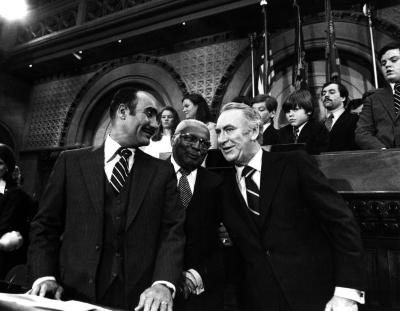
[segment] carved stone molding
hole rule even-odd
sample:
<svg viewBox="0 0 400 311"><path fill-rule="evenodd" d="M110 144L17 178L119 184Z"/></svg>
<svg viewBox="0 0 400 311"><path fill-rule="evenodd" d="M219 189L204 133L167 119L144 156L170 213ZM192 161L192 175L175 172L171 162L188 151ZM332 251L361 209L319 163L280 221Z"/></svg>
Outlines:
<svg viewBox="0 0 400 311"><path fill-rule="evenodd" d="M82 103L82 99L85 95L88 90L99 80L105 75L109 72L113 70L118 67L130 64L137 63L152 64L158 66L166 71L179 87L183 94L187 94L187 89L186 85L181 78L174 68L164 61L158 58L146 55L134 55L136 56L127 57L115 60L108 63L95 73L80 90L69 107L62 127L61 132L60 146L65 146L67 139L67 135L69 131L72 119L73 118L77 108Z"/></svg>

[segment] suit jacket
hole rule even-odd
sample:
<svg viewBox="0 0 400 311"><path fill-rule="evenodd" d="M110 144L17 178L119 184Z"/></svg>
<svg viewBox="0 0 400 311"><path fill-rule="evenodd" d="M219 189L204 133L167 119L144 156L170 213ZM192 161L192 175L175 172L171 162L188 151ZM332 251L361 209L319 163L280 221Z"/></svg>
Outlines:
<svg viewBox="0 0 400 311"><path fill-rule="evenodd" d="M9 188L7 184L5 195L0 194L0 237L8 232L15 231L19 232L23 238L23 245L17 250L6 252L0 251L0 279L3 279L8 271L13 267L19 264L26 264L26 255L29 242L29 227L31 219L35 212L34 203L30 196L24 192L21 188L16 186Z"/></svg>
<svg viewBox="0 0 400 311"><path fill-rule="evenodd" d="M263 133L263 141L262 145L269 145L278 144L279 142L278 130L273 127L273 124L267 127L267 128Z"/></svg>
<svg viewBox="0 0 400 311"><path fill-rule="evenodd" d="M354 150L358 149L355 140L355 131L358 119L358 116L345 110L340 116L334 124L331 129L329 133L329 139L330 143L329 146L328 151L337 151Z"/></svg>
<svg viewBox="0 0 400 311"><path fill-rule="evenodd" d="M174 305L174 310L188 310L192 311L213 310L223 310L223 298L224 272L222 252L222 247L218 237L218 228L221 221L220 202L220 188L223 180L217 175L200 166L198 170L192 198L186 210L185 230L186 240L184 256L184 270L193 269L199 273L202 279L205 291L199 295L190 295L186 301L182 301Z"/></svg>
<svg viewBox="0 0 400 311"><path fill-rule="evenodd" d="M58 158L40 203L38 213L31 226L31 234L32 240L29 252L29 264L33 280L45 276L55 276L67 292L73 293L72 297L96 303L96 275L101 254L103 237L105 176L104 167L104 146L99 148L88 148L63 152ZM136 149L134 163L131 171L132 177L130 192L136 194L129 196L125 229L123 238L125 258L124 263L125 296L129 307L138 303L139 294L157 280L165 280L177 285L182 269L184 238L183 228L184 213L177 205L176 177L172 167L169 163L152 157Z"/></svg>
<svg viewBox="0 0 400 311"><path fill-rule="evenodd" d="M375 149L400 147L400 114L394 114L394 99L391 87L389 86L382 89L378 89L375 93L365 98L360 116L355 133L356 142L361 149Z"/></svg>
<svg viewBox="0 0 400 311"><path fill-rule="evenodd" d="M318 154L327 151L329 147L329 133L325 126L321 123L311 118L304 126L301 131L299 135L297 143L306 143L306 151L311 154ZM279 137L279 144L289 144L294 143L293 127L289 124L280 129L278 133Z"/></svg>
<svg viewBox="0 0 400 311"><path fill-rule="evenodd" d="M364 285L364 274L362 262L363 254L359 230L351 211L338 194L329 185L328 181L317 168L311 158L301 151L282 153L271 153L263 152L260 190L261 226L257 227L246 206L237 184L234 170L226 179L223 194L223 220L235 244L239 249L244 259L243 264L244 273L242 295L245 310L271 310L269 301L274 300L273 291L266 283L272 274L292 311L322 310L333 294L335 286L345 287L362 290Z"/></svg>

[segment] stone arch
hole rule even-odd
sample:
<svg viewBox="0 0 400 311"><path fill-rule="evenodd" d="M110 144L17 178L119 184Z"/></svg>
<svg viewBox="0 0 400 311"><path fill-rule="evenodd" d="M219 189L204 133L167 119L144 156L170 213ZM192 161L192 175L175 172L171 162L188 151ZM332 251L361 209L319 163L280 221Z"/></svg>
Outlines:
<svg viewBox="0 0 400 311"><path fill-rule="evenodd" d="M336 41L342 61L342 83L349 88L350 98L358 98L367 90L373 88L373 72L367 19L361 14L350 12L333 11L336 34ZM271 90L271 95L277 97L279 104L291 91L292 65L294 61L295 40L293 28L283 30L270 36L276 77ZM320 88L325 81L324 53L326 38L326 24L322 14L304 18L303 30L306 53L311 66L309 76L313 89L318 93ZM250 94L251 85L251 69L250 48L246 47L237 57L225 73L217 90L213 103L213 111L219 111L220 105L230 101L234 96ZM375 46L376 50L391 41L400 39L400 30L393 25L383 21L376 19L374 32L375 36ZM384 86L384 81L379 71L379 86ZM320 111L321 115L325 111Z"/></svg>
<svg viewBox="0 0 400 311"><path fill-rule="evenodd" d="M0 121L0 142L9 146L15 151L16 147L17 147L16 144L14 136L10 128L4 122Z"/></svg>
<svg viewBox="0 0 400 311"><path fill-rule="evenodd" d="M71 106L64 124L63 134L61 145L91 145L96 135L96 130L99 130L99 125L107 123L107 116L110 94L118 88L124 85L135 85L143 89L155 97L161 106L170 105L176 108L184 94L188 92L185 84L175 70L166 63L154 57L140 55L131 58L121 59L117 61L109 63L101 68L88 82L79 92Z"/></svg>

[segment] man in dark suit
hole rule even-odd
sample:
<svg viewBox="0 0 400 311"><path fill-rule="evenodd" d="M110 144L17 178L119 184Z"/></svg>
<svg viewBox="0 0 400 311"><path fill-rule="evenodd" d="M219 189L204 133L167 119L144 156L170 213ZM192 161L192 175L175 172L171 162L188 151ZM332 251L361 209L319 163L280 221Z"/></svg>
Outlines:
<svg viewBox="0 0 400 311"><path fill-rule="evenodd" d="M122 87L114 96L110 105L111 131L102 146L63 152L57 161L41 200L38 213L31 226L31 244L29 252L29 264L34 283L31 290L32 294L60 298L63 291L66 297L119 308L133 309L139 302L138 309L150 310L172 310L172 296L181 273L184 242L183 224L185 215L177 203L176 178L171 164L144 154L138 147L147 144L156 127L156 106L154 100L145 93L130 87Z"/></svg>
<svg viewBox="0 0 400 311"><path fill-rule="evenodd" d="M259 115L247 106L240 104L227 104L222 109L216 127L219 147L227 160L235 164L231 176L226 178L225 188L222 194L223 203L223 220L234 243L238 248L244 258L243 265L244 273L241 296L244 310L297 311L323 310L328 311L358 310L356 301L363 302L363 275L361 238L358 228L351 211L340 197L329 185L328 181L317 168L309 156L302 151L283 153L269 153L262 150L258 141L262 126Z"/></svg>
<svg viewBox="0 0 400 311"><path fill-rule="evenodd" d="M365 98L362 111L356 129L356 142L361 149L377 149L396 148L400 147L400 115L399 111L400 103L400 43L396 42L385 46L378 52L378 58L380 61L382 73L388 85L382 89L378 89L371 95Z"/></svg>
<svg viewBox="0 0 400 311"><path fill-rule="evenodd" d="M321 99L325 108L327 109L327 117L325 121L325 125L329 132L329 146L328 151L338 151L353 150L357 149L355 142L355 130L359 115L353 114L346 110L346 106L348 99L348 91L345 86L340 83L334 82L328 82L323 85L321 93Z"/></svg>
<svg viewBox="0 0 400 311"><path fill-rule="evenodd" d="M275 98L268 95L261 94L256 96L251 100L250 105L251 107L260 113L263 124L263 134L262 145L271 145L279 143L278 130L274 128L274 122L273 120L275 116L277 107L277 102Z"/></svg>
<svg viewBox="0 0 400 311"><path fill-rule="evenodd" d="M218 229L220 222L220 204L219 197L222 178L201 166L210 145L210 134L206 125L200 121L188 119L183 121L178 125L172 138L172 154L171 161L174 167L178 180L179 198L182 209L186 212L185 228L186 242L184 256L184 271L182 276L181 291L177 297L174 309L192 311L213 310L218 311L223 309L223 276L222 251L218 236Z"/></svg>

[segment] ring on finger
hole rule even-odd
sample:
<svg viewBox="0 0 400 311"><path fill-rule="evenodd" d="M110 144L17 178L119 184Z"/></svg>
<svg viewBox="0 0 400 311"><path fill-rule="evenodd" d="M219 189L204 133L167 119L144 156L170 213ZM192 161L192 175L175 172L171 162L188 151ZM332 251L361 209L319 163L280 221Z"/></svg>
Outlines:
<svg viewBox="0 0 400 311"><path fill-rule="evenodd" d="M161 301L161 304L166 305L169 303L166 301Z"/></svg>

